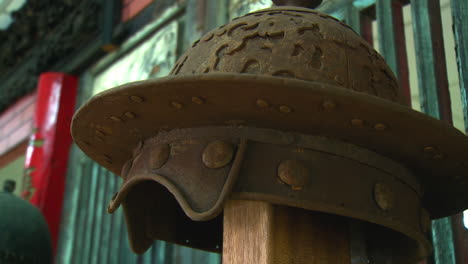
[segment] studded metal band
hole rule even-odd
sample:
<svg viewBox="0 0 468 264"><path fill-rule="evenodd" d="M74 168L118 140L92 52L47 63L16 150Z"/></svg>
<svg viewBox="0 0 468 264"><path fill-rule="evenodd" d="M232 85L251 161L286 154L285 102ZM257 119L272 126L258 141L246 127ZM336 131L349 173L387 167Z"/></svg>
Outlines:
<svg viewBox="0 0 468 264"><path fill-rule="evenodd" d="M162 133L140 144L134 152L134 156L124 167L122 174L124 181L121 191L110 204L109 211L113 212L129 193L145 182L157 182L173 194L185 214L193 220L202 221L213 219L221 212L225 199L263 200L273 203L340 215L371 222L400 232L417 241L422 252L426 252L431 248L424 234L428 228L429 217L422 207L421 202L422 190L417 180L406 168L385 157L357 146L323 137L248 127L205 127L192 129L180 129ZM151 229L143 226L130 226L130 230ZM144 208L127 202L125 207ZM148 204L159 201L146 200ZM140 213L139 218L146 218Z"/></svg>

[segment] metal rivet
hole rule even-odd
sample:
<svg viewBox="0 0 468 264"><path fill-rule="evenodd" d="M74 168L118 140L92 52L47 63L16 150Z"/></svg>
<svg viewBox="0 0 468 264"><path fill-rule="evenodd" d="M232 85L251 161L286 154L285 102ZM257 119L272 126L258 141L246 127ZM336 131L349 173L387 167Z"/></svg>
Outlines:
<svg viewBox="0 0 468 264"><path fill-rule="evenodd" d="M220 140L216 140L208 144L205 148L202 155L202 160L206 167L211 168L220 168L228 164L232 160L234 152L233 146L230 144Z"/></svg>
<svg viewBox="0 0 468 264"><path fill-rule="evenodd" d="M360 127L363 126L364 122L363 120L359 119L352 119L351 121L351 125L356 127Z"/></svg>
<svg viewBox="0 0 468 264"><path fill-rule="evenodd" d="M180 103L178 102L171 102L171 104L174 108L179 109L180 109L184 106Z"/></svg>
<svg viewBox="0 0 468 264"><path fill-rule="evenodd" d="M381 209L385 211L390 210L393 206L393 194L391 190L385 185L382 183L376 183L374 187L374 197L375 201L379 207Z"/></svg>
<svg viewBox="0 0 468 264"><path fill-rule="evenodd" d="M433 147L431 146L427 146L425 147L424 147L423 151L427 153L435 153L436 151L437 150Z"/></svg>
<svg viewBox="0 0 468 264"><path fill-rule="evenodd" d="M307 182L309 178L309 172L308 170L301 161L293 160L286 160L282 161L278 167L277 172L279 179L284 183L290 186L294 190L301 190Z"/></svg>
<svg viewBox="0 0 468 264"><path fill-rule="evenodd" d="M445 157L441 154L435 154L433 157L434 160L441 160Z"/></svg>
<svg viewBox="0 0 468 264"><path fill-rule="evenodd" d="M104 137L105 135L105 133L99 130L96 130L96 135L98 135L100 137Z"/></svg>
<svg viewBox="0 0 468 264"><path fill-rule="evenodd" d="M123 120L119 117L115 116L108 117L110 118L110 119L117 122L121 122Z"/></svg>
<svg viewBox="0 0 468 264"><path fill-rule="evenodd" d="M205 100L199 97L192 97L191 99L193 103L200 104L198 105L204 104L205 101L203 101Z"/></svg>
<svg viewBox="0 0 468 264"><path fill-rule="evenodd" d="M136 117L136 115L134 113L130 112L126 112L124 115L127 117L132 119Z"/></svg>
<svg viewBox="0 0 468 264"><path fill-rule="evenodd" d="M167 161L169 157L170 152L170 148L169 144L164 144L154 147L156 148L151 149L151 151L149 159L149 167L154 170L157 169L161 168Z"/></svg>
<svg viewBox="0 0 468 264"><path fill-rule="evenodd" d="M266 100L262 99L257 99L256 102L256 104L258 107L265 108L269 106L269 104Z"/></svg>
<svg viewBox="0 0 468 264"><path fill-rule="evenodd" d="M330 100L325 100L327 101L324 101L322 105L325 110L330 111L334 110L336 108L336 104L335 102Z"/></svg>
<svg viewBox="0 0 468 264"><path fill-rule="evenodd" d="M421 228L424 233L426 233L430 230L431 224L431 222L429 214L426 209L422 208L421 211L420 222Z"/></svg>
<svg viewBox="0 0 468 264"><path fill-rule="evenodd" d="M138 96L132 95L131 97L130 95L130 100L137 103L142 103L144 101L143 98Z"/></svg>
<svg viewBox="0 0 468 264"><path fill-rule="evenodd" d="M290 113L292 111L290 107L286 106L282 105L284 106L280 106L279 110L281 111L279 112L286 113Z"/></svg>
<svg viewBox="0 0 468 264"><path fill-rule="evenodd" d="M379 124L374 125L374 129L378 131L382 131L386 129L388 127L384 124L379 123Z"/></svg>
<svg viewBox="0 0 468 264"><path fill-rule="evenodd" d="M335 81L340 84L343 84L344 82L343 78L339 75L336 75L335 77Z"/></svg>

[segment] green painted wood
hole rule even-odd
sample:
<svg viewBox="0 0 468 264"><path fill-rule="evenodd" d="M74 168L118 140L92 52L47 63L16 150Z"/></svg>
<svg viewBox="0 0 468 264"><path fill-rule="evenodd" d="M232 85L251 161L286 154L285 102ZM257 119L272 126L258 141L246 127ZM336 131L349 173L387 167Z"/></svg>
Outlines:
<svg viewBox="0 0 468 264"><path fill-rule="evenodd" d="M440 5L438 0L411 0L412 10L412 17L416 56L419 85L421 108L423 112L436 118L444 120L450 123L452 119L451 112L450 93L449 95L445 56L443 44L442 27L440 11Z"/></svg>
<svg viewBox="0 0 468 264"><path fill-rule="evenodd" d="M349 2L345 8L345 17L344 19L346 24L350 25L354 30L357 34L361 35L361 17L360 10L354 6L352 2Z"/></svg>
<svg viewBox="0 0 468 264"><path fill-rule="evenodd" d="M93 227L93 238L91 242L90 264L99 264L99 256L102 249L106 249L106 245L102 245L100 240L102 236L104 218L104 214L106 214L106 205L105 194L109 179L107 171L105 168L101 167L100 172L98 176L97 196L97 200L94 207L95 215Z"/></svg>
<svg viewBox="0 0 468 264"><path fill-rule="evenodd" d="M202 36L203 25L202 24L204 18L199 16L200 10L200 6L197 0L187 0L187 10L192 11L185 14L183 22L184 28L184 33L179 44L181 50L184 52L191 46L191 44Z"/></svg>
<svg viewBox="0 0 468 264"><path fill-rule="evenodd" d="M92 163L88 161L84 165L83 174L78 176L83 178L82 180L83 182L79 189L80 195L79 203L77 204L78 208L78 213L77 220L74 226L69 227L73 228L76 233L76 240L73 247L72 263L83 263L83 256L82 251L84 244L84 239L86 223L86 218L88 206L89 186L91 181Z"/></svg>
<svg viewBox="0 0 468 264"><path fill-rule="evenodd" d="M71 261L72 253L77 235L76 229L67 227L72 227L76 226L78 215L80 193L79 191L83 182L83 177L79 177L83 172L85 165L82 161L76 166L69 166L67 170L67 175L70 175L65 182L65 193L63 205L64 209L62 214L61 229L58 246L56 260L57 263L70 263ZM71 159L72 159L78 155L83 155L77 148L72 148L70 155Z"/></svg>
<svg viewBox="0 0 468 264"><path fill-rule="evenodd" d="M432 222L432 238L434 249L434 264L456 264L455 250L453 240L454 242L453 234L452 225L450 217L440 219Z"/></svg>
<svg viewBox="0 0 468 264"><path fill-rule="evenodd" d="M152 264L154 263L153 258L153 248L156 248L158 247L155 245L152 246L154 247L143 254L140 258L138 262L140 264ZM157 244L157 243L158 242L154 243Z"/></svg>
<svg viewBox="0 0 468 264"><path fill-rule="evenodd" d="M124 222L125 221L120 221L120 226L115 228L120 228L120 257L119 262L119 263L126 264L126 263L131 264L137 263L137 255L131 251L128 238L128 233L127 228ZM123 220L124 216L123 215L123 211L122 207L118 209L118 214L114 216L119 218ZM119 252L115 252L118 254Z"/></svg>
<svg viewBox="0 0 468 264"><path fill-rule="evenodd" d="M422 111L432 116L446 121L452 123L450 97L448 89L447 73L445 65L445 58L442 34L442 27L440 13L440 5L438 0L412 0L412 14L418 75L421 107ZM436 264L456 264L452 222L450 217L432 221L432 230L431 234L434 247L434 252L432 262Z"/></svg>
<svg viewBox="0 0 468 264"><path fill-rule="evenodd" d="M218 27L227 23L229 19L228 6L228 0L206 0L206 13L210 14L205 16L205 22L204 20L205 27L204 31L206 32L213 29Z"/></svg>
<svg viewBox="0 0 468 264"><path fill-rule="evenodd" d="M111 250L111 244L112 238L111 234L112 226L112 216L106 212L103 217L102 226L102 235L100 239L101 250L99 250L99 259L98 263L108 263L109 257L109 253ZM106 185L106 191L104 197L105 206L110 202L111 198L115 192L116 187L116 177L111 173L108 170L105 176L108 178L108 182Z"/></svg>
<svg viewBox="0 0 468 264"><path fill-rule="evenodd" d="M174 257L174 246L168 243L164 242L162 242L164 246L164 257L165 255L164 263L162 260L161 263L167 264L171 264L170 259L171 261Z"/></svg>
<svg viewBox="0 0 468 264"><path fill-rule="evenodd" d="M468 21L467 17L468 11L468 1L464 0L451 0L451 7L453 19L453 23L454 37L455 41L458 70L464 115L464 118L466 131L468 134Z"/></svg>
<svg viewBox="0 0 468 264"><path fill-rule="evenodd" d="M405 36L403 19L402 6L401 2L398 0L378 0L376 3L376 12L379 34L379 44L381 53L399 80L400 89L400 93L404 99L403 103L411 107L411 95L409 85L409 78Z"/></svg>
<svg viewBox="0 0 468 264"><path fill-rule="evenodd" d="M92 171L90 176L91 180L89 187L89 193L88 204L86 213L86 220L84 226L82 227L82 231L85 234L84 241L82 245L83 249L82 253L83 255L83 263L89 263L91 248L93 228L93 223L95 214L94 213L94 208L96 201L96 195L99 177L99 172L100 168L98 164L93 162L92 165Z"/></svg>
<svg viewBox="0 0 468 264"><path fill-rule="evenodd" d="M122 234L122 230L121 226L123 221L123 217L121 213L122 209L120 207L111 217L111 222L112 220L111 227L112 227L111 232L111 238L110 242L108 255L109 263L119 263L119 253L121 250L121 241L124 234ZM110 177L114 177L114 193L118 191L121 183L121 178L112 176Z"/></svg>
<svg viewBox="0 0 468 264"><path fill-rule="evenodd" d="M387 63L395 74L397 75L398 71L398 62L397 53L395 47L396 40L395 35L393 18L392 9L392 0L376 0L376 13L378 26L379 36L379 42L380 52L385 59Z"/></svg>

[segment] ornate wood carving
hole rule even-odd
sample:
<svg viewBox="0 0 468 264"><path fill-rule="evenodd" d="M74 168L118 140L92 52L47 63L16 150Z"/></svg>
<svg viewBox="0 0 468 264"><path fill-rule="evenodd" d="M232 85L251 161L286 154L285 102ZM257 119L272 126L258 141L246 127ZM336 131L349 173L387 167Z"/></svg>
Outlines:
<svg viewBox="0 0 468 264"><path fill-rule="evenodd" d="M0 32L0 89L0 111L4 110L13 100L34 89L38 75L42 72L57 70L56 66L68 60L73 60L73 56L87 44L91 42L102 34L100 20L103 1L89 0L80 1L76 0L29 0L23 8L13 14L14 22L6 31Z"/></svg>

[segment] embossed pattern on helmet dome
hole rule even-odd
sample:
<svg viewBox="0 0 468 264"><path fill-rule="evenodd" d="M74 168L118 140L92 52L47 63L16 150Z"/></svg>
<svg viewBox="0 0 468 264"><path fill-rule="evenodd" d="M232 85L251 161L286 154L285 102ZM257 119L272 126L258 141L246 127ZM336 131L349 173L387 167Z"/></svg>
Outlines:
<svg viewBox="0 0 468 264"><path fill-rule="evenodd" d="M294 10L275 8L271 8L248 14L235 19L229 23L207 33L199 40L193 43L192 47L180 58L172 70L171 75L213 73L213 72L255 74L286 77L329 84L377 96L392 101L400 102L398 85L395 77L381 56L350 28L334 18L311 10L303 9Z"/></svg>

